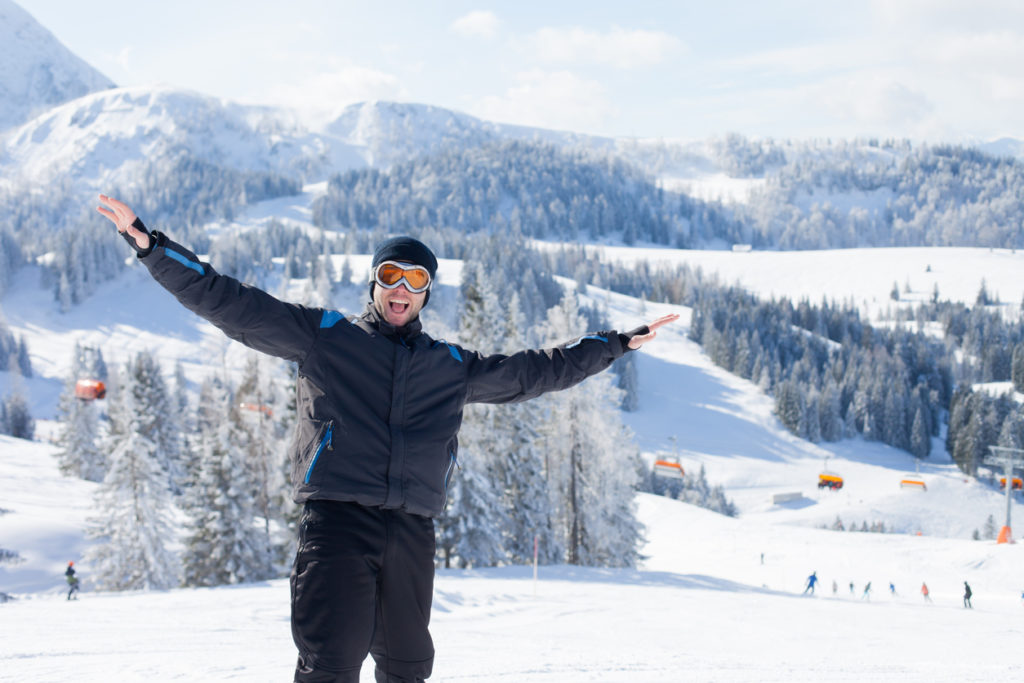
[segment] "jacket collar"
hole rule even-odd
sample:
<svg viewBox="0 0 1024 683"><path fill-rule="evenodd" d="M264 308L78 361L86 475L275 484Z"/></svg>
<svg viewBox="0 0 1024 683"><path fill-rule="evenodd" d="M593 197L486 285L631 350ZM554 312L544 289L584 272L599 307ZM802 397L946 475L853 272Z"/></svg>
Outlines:
<svg viewBox="0 0 1024 683"><path fill-rule="evenodd" d="M420 334L422 330L422 326L419 315L403 327L397 327L386 321L380 314L372 301L367 304L366 309L361 317L380 332L386 336L398 338L412 339Z"/></svg>

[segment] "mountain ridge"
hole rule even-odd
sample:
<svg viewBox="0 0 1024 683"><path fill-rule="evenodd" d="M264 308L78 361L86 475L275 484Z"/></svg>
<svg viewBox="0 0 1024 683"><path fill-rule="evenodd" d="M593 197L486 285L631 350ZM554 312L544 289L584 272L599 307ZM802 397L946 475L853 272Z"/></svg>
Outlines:
<svg viewBox="0 0 1024 683"><path fill-rule="evenodd" d="M0 0L0 63L4 64L3 75L0 79L0 132L16 126L50 108L89 93L116 87L112 81L70 51L26 11L10 0Z"/></svg>

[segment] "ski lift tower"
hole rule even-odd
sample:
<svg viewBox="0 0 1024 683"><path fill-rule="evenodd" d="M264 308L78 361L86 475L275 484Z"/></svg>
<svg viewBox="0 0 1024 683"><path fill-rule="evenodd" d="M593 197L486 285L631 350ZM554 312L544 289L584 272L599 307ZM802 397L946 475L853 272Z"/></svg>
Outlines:
<svg viewBox="0 0 1024 683"><path fill-rule="evenodd" d="M1013 467L1024 467L1024 449L994 446L989 446L991 455L984 460L984 464L991 465L1001 465L1005 466L1006 514L1005 524L999 534L997 543L1012 543L1011 528L1011 507Z"/></svg>

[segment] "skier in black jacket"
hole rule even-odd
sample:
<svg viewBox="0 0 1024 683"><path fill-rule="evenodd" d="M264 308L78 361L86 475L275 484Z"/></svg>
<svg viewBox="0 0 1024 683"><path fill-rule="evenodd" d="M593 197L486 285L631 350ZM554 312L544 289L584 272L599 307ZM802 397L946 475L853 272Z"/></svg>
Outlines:
<svg viewBox="0 0 1024 683"><path fill-rule="evenodd" d="M99 212L113 222L157 281L189 309L248 347L298 364L296 430L290 449L293 496L304 508L299 529L299 546L291 578L293 636L299 652L294 681L356 681L367 652L373 655L379 682L422 681L430 675L435 651L428 630L434 570L434 516L442 512L457 453L457 438L464 404L517 402L569 387L609 367L615 359L653 339L658 328L677 319L679 315L664 316L627 334L608 331L589 334L556 348L487 356L429 336L421 330L419 312L428 300L437 267L436 257L423 243L405 236L391 239L378 246L372 261L371 302L361 317L288 303L222 274L159 232L150 233L128 205L101 194Z"/></svg>

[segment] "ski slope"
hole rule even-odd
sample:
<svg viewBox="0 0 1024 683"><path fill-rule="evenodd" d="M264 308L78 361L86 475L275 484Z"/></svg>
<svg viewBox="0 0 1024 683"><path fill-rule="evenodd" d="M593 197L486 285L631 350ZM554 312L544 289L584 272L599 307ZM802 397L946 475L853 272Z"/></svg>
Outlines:
<svg viewBox="0 0 1024 683"><path fill-rule="evenodd" d="M729 518L665 498L640 494L638 511L647 528L646 560L640 570L604 570L561 566L540 568L536 583L529 567L437 571L432 628L438 654L433 681L519 681L543 683L666 681L989 681L1024 673L1018 657L1024 607L1019 599L1024 546L915 535L836 532L773 522L763 514ZM51 446L0 437L0 496L7 512L0 517L0 540L21 551L25 562L0 571L0 583L7 591L13 582L31 590L0 606L0 681L289 681L295 654L290 637L287 580L218 588L103 594L90 591L89 568L77 562L84 589L77 601L66 601L62 572L68 558L79 557L92 484L59 477ZM815 569L822 580L814 597L802 595L805 577ZM973 611L961 607L962 580L969 580L975 593ZM926 605L917 590L926 579L934 602ZM361 681L372 682L372 662L365 663ZM875 586L869 601L861 598L866 581ZM831 580L839 582L839 593L832 595Z"/></svg>

